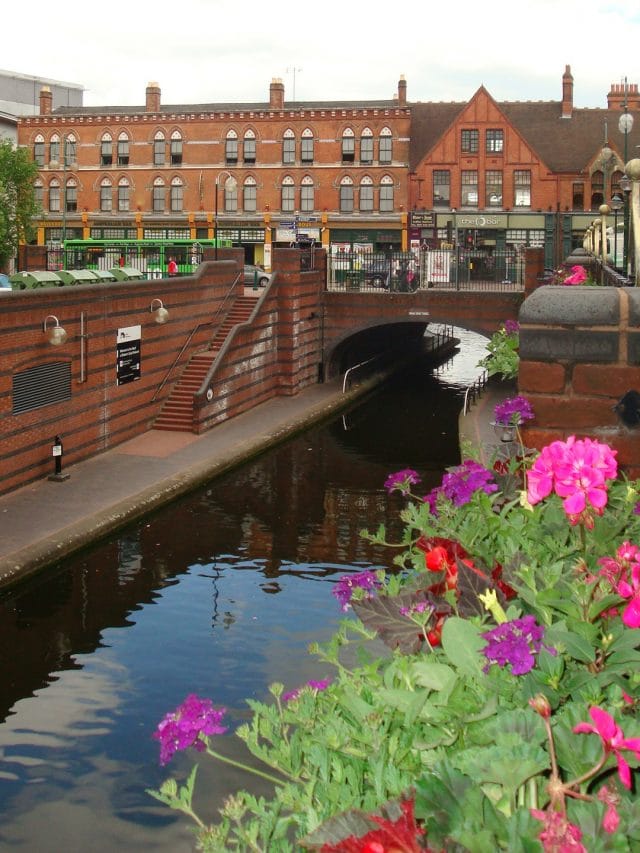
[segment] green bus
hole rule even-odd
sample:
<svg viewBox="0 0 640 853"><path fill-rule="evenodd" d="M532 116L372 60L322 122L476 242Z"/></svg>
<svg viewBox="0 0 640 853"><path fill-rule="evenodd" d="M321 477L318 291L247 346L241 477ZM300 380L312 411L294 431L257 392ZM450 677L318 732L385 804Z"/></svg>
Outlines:
<svg viewBox="0 0 640 853"><path fill-rule="evenodd" d="M178 275L191 275L204 258L206 250L215 248L216 239L86 239L71 239L64 241L60 248L49 249L48 269L98 269L107 270L118 266L135 268L144 273L147 278L166 277L170 271L168 267L171 260L175 261ZM231 247L231 241L217 239L218 247ZM209 259L213 256L208 252Z"/></svg>

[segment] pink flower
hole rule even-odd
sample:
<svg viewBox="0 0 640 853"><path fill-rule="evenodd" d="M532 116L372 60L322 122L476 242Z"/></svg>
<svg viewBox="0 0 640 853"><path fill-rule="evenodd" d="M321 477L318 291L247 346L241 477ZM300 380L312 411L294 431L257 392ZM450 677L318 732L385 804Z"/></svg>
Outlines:
<svg viewBox="0 0 640 853"><path fill-rule="evenodd" d="M606 754L615 753L618 766L618 774L622 783L627 789L631 789L631 777L629 765L621 754L621 750L628 750L634 753L636 759L640 760L640 738L625 738L624 734L611 715L599 707L595 706L588 711L595 725L584 722L576 725L573 730L574 733L597 733L602 741L603 748Z"/></svg>
<svg viewBox="0 0 640 853"><path fill-rule="evenodd" d="M563 813L548 808L544 811L531 808L532 817L544 821L544 826L538 837L545 853L587 853L587 849L581 844L582 833L579 827L570 823Z"/></svg>
<svg viewBox="0 0 640 853"><path fill-rule="evenodd" d="M598 515L602 514L607 502L607 480L617 477L616 451L603 444L588 438L578 440L571 435L565 442L556 441L542 449L527 475L527 498L532 505L554 492L563 499L563 506L572 523L579 522L592 524L591 509Z"/></svg>
<svg viewBox="0 0 640 853"><path fill-rule="evenodd" d="M612 834L618 829L620 818L617 810L617 806L620 802L620 798L616 791L608 788L607 786L602 786L598 792L597 799L606 805L606 811L603 820L603 828L607 833Z"/></svg>
<svg viewBox="0 0 640 853"><path fill-rule="evenodd" d="M563 283L566 285L578 285L584 283L588 278L586 269L580 265L574 265L571 269L571 274L565 278Z"/></svg>

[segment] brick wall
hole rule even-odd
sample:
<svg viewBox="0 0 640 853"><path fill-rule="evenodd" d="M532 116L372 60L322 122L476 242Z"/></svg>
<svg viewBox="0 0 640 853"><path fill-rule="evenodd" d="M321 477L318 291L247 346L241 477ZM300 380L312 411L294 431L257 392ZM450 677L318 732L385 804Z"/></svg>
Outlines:
<svg viewBox="0 0 640 853"><path fill-rule="evenodd" d="M204 348L213 335L212 319L221 320L232 300L224 300L232 286L238 294L244 291L241 274L242 250L220 250L220 262L202 264L195 276L175 279L46 288L0 294L0 494L53 472L52 443L57 434L63 439L65 466L110 448L151 428L179 372L193 352ZM198 426L201 431L276 394L293 394L317 379L319 355L319 300L325 271L300 272L298 251L284 250L273 257L283 270L256 310L256 323L238 330L229 340L224 365L213 377L213 399L201 401ZM50 404L13 414L13 386L15 375L50 362L68 362L71 372L71 399ZM141 326L141 378L118 386L116 379L116 343L119 328ZM69 335L63 346L50 346L43 332L43 320L53 314ZM160 298L170 314L168 324L157 325L150 310L151 300Z"/></svg>
<svg viewBox="0 0 640 853"><path fill-rule="evenodd" d="M217 424L277 395L292 395L318 381L321 352L321 302L326 274L324 251L315 252L315 270L305 271L300 270L300 252L295 249L274 249L273 266L278 272L248 322L236 328L222 347L220 359L215 363L207 379L206 387L196 398L196 429L202 432Z"/></svg>
<svg viewBox="0 0 640 853"><path fill-rule="evenodd" d="M640 292L634 289L568 286L540 287L526 299L520 312L520 365L517 389L531 401L536 418L524 430L524 440L528 446L539 449L554 440L564 440L570 435L589 436L617 448L619 465L632 477L640 477L640 426L626 426L613 408L628 390L640 390Z"/></svg>

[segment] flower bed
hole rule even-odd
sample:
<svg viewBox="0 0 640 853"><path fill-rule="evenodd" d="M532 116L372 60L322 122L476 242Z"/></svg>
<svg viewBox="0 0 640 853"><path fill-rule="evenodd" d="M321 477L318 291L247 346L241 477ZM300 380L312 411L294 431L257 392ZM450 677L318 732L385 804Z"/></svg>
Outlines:
<svg viewBox="0 0 640 853"><path fill-rule="evenodd" d="M333 589L339 606L350 613L329 643L311 650L333 670L331 678L298 686L271 685L271 702L248 700L253 720L235 730L255 759L246 769L274 783L270 800L241 792L227 801L216 823L195 814L192 803L196 767L182 786L170 778L154 796L196 820L199 849L274 851L310 850L379 853L405 851L632 851L640 849L640 811L634 780L640 761L640 723L637 712L640 695L640 568L640 484L619 476L614 450L594 440L571 437L532 455L523 450L490 471L472 458L446 473L439 488L419 496L420 474L408 469L388 476L386 489L405 496L403 540L389 544L384 529L363 533L370 541L388 545L394 554L392 569L346 574ZM157 727L163 762L189 746L240 767L213 747L225 712L193 695ZM521 398L501 404L495 418L517 426L533 414Z"/></svg>

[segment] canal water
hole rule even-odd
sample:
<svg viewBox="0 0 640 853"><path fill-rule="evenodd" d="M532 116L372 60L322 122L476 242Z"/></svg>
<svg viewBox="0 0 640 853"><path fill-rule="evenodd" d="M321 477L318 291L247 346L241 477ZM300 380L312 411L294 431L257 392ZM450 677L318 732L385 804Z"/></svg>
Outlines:
<svg viewBox="0 0 640 853"><path fill-rule="evenodd" d="M218 749L235 758L246 758L242 743L230 731L250 717L245 698L266 698L268 684L278 680L290 691L312 678L330 677L333 673L307 652L310 643L329 639L343 615L330 591L341 574L391 564L392 555L365 542L359 531L386 523L390 538L399 533L400 498L386 495L383 485L388 474L409 466L421 472L424 492L440 482L444 468L459 462L457 422L466 389L477 377L486 339L461 331L461 350L452 360L434 371L421 363L329 423L318 426L159 511L24 586L0 596L0 849L16 851L171 851L177 853L194 849L189 820L161 805L144 792L172 774L184 781L195 753L178 755L166 769L158 766L158 743L151 738L158 721L193 691L226 708L230 732L217 740ZM225 797L240 787L267 792L245 775L204 758L200 762L197 808L205 819L213 820Z"/></svg>

